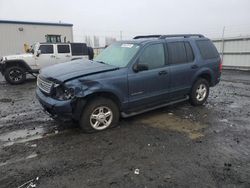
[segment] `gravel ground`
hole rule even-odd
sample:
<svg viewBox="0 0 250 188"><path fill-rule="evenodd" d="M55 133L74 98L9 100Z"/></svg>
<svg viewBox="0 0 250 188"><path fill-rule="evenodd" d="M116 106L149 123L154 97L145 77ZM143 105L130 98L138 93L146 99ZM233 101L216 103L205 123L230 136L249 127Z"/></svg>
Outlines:
<svg viewBox="0 0 250 188"><path fill-rule="evenodd" d="M23 85L15 86L8 85L0 76L0 187L27 187L32 184L39 188L72 187L176 187L250 187L250 96L250 72L232 71L223 71L222 80L216 87L212 88L207 103L200 107L193 107L187 102L160 109L130 118L121 120L118 127L104 132L93 134L85 134L75 125L69 122L59 123L50 118L42 109L34 95L36 84L33 78Z"/></svg>

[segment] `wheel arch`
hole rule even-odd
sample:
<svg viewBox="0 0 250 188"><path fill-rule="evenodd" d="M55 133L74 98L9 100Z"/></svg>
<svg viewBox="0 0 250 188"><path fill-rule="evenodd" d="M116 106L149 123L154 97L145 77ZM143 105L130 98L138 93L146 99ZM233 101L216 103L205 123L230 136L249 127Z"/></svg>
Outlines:
<svg viewBox="0 0 250 188"><path fill-rule="evenodd" d="M8 60L6 61L5 62L3 68L3 72L9 67L14 66L18 66L23 68L27 71L31 71L31 69L29 65L23 60Z"/></svg>
<svg viewBox="0 0 250 188"><path fill-rule="evenodd" d="M83 111L85 106L86 106L88 102L93 100L98 97L108 98L109 99L113 101L117 106L120 111L122 107L122 104L118 96L113 93L114 92L106 91L100 91L96 92L90 93L89 94L83 97L78 97L75 103L75 107L73 111L73 117L75 120L79 120L81 115Z"/></svg>
<svg viewBox="0 0 250 188"><path fill-rule="evenodd" d="M91 100L92 100L97 97L101 97L110 99L117 104L117 105L120 110L121 106L121 103L119 97L112 92L108 91L100 91L92 93L91 93L84 97L84 99L88 101Z"/></svg>
<svg viewBox="0 0 250 188"><path fill-rule="evenodd" d="M213 85L213 79L211 70L207 69L206 70L200 71L196 74L195 79L193 81L194 84L198 79L202 78L208 81L210 87L211 86Z"/></svg>

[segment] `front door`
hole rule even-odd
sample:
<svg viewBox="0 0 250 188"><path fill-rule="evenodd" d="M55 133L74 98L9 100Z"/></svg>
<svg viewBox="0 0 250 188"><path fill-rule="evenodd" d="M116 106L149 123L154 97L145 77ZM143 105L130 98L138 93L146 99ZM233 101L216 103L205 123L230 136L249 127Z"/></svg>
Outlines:
<svg viewBox="0 0 250 188"><path fill-rule="evenodd" d="M39 66L39 69L44 67L52 65L56 63L56 57L54 53L54 45L52 44L41 44L39 47L40 54L37 54L39 55L35 57L35 62L37 66L38 68Z"/></svg>
<svg viewBox="0 0 250 188"><path fill-rule="evenodd" d="M132 109L138 109L149 107L153 105L161 104L163 102L167 99L169 88L169 68L166 64L165 59L164 45L161 43L156 44L152 44L146 47L139 56L138 60L136 61L138 64L142 64L148 66L148 70L136 72L132 70L128 75L129 93L129 107Z"/></svg>

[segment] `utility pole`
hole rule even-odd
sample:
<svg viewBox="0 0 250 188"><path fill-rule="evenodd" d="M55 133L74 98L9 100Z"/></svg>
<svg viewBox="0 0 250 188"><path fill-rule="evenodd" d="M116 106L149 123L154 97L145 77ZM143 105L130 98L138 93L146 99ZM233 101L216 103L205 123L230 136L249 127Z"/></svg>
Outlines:
<svg viewBox="0 0 250 188"><path fill-rule="evenodd" d="M225 45L224 44L225 40L224 42L225 31L225 27L224 25L222 33L222 37L221 41L222 41L221 47L221 51L222 55L221 53L221 59L223 63L224 53L224 49Z"/></svg>

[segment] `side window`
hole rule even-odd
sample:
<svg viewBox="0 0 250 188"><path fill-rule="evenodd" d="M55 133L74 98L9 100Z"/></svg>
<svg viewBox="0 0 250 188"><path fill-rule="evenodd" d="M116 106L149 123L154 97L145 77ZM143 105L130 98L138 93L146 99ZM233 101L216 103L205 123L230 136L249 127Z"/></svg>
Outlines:
<svg viewBox="0 0 250 188"><path fill-rule="evenodd" d="M171 42L167 44L168 48L169 56L169 62L172 64L176 64L185 63L187 62L186 55L186 51L184 42Z"/></svg>
<svg viewBox="0 0 250 188"><path fill-rule="evenodd" d="M154 44L147 47L146 48L141 55L139 59L139 63L140 63L148 65L149 70L157 68L162 67L165 65L165 61L164 50L163 44Z"/></svg>
<svg viewBox="0 0 250 188"><path fill-rule="evenodd" d="M54 53L53 46L54 45L40 45L39 50L41 50L41 54L53 54Z"/></svg>
<svg viewBox="0 0 250 188"><path fill-rule="evenodd" d="M216 48L215 47L212 43L211 41L207 40L198 40L200 41L196 41L198 47L200 51L202 58L206 60L206 59L210 59L219 57L219 55Z"/></svg>
<svg viewBox="0 0 250 188"><path fill-rule="evenodd" d="M193 62L194 58L194 54L191 46L189 42L185 42L186 53L187 57L187 62Z"/></svg>
<svg viewBox="0 0 250 188"><path fill-rule="evenodd" d="M57 45L58 54L59 53L70 53L70 50L69 45Z"/></svg>
<svg viewBox="0 0 250 188"><path fill-rule="evenodd" d="M72 55L75 56L88 55L88 49L86 44L82 43L71 43L71 45Z"/></svg>

